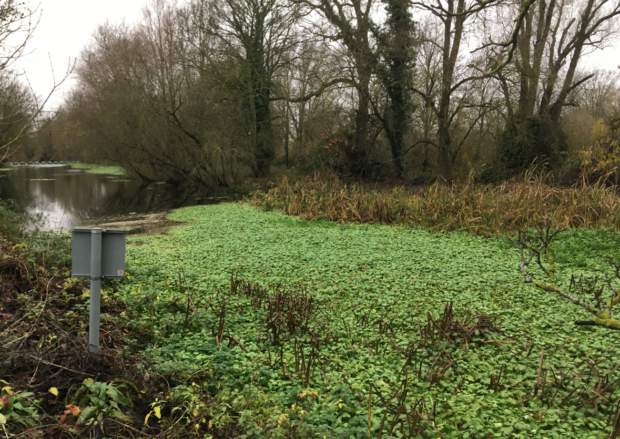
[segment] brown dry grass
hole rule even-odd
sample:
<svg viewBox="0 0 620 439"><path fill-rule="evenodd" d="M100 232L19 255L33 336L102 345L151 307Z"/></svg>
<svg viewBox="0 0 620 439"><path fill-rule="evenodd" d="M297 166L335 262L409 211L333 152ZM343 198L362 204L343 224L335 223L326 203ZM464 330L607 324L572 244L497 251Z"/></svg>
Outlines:
<svg viewBox="0 0 620 439"><path fill-rule="evenodd" d="M343 223L348 222L388 224L447 231L462 230L475 234L490 236L498 233L515 232L523 228L542 225L545 215L549 215L553 224L576 228L609 227L620 228L620 199L618 187L605 185L601 180L594 184L588 184L584 181L567 188L553 184L550 174L529 171L523 177L493 185L484 185L467 182L450 185L436 184L417 190L402 186L384 190L369 189L357 184L347 185L335 178L326 179L316 176L291 183L285 178L266 192L257 192L244 200L267 210L278 209L289 215L299 216L307 220L322 219Z"/></svg>

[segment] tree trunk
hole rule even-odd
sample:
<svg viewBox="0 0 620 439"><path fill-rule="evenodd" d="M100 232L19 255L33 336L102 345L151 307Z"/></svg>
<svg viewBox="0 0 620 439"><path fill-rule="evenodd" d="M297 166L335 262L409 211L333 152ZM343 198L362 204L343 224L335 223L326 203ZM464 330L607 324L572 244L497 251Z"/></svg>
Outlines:
<svg viewBox="0 0 620 439"><path fill-rule="evenodd" d="M254 152L256 162L257 176L264 176L268 174L270 170L270 165L275 155L273 140L273 133L271 121L271 115L268 89L263 89L262 96L256 98L256 142Z"/></svg>
<svg viewBox="0 0 620 439"><path fill-rule="evenodd" d="M398 175L402 176L404 171L403 148L404 137L409 128L408 117L413 110L409 94L415 56L413 50L414 41L413 36L414 27L412 15L409 11L409 3L405 0L384 0L387 5L386 10L388 14L388 31L380 36L379 41L380 52L383 58L383 65L379 65L379 75L387 92L388 98L387 106L384 118L384 126L390 146L393 165Z"/></svg>
<svg viewBox="0 0 620 439"><path fill-rule="evenodd" d="M368 130L369 116L368 114L369 104L367 96L360 96L360 100L356 114L356 124L355 149L357 150L358 160L356 166L360 166L360 171L367 151Z"/></svg>
<svg viewBox="0 0 620 439"><path fill-rule="evenodd" d="M360 78L358 89L358 107L356 111L355 126L355 145L352 145L347 148L347 153L349 164L349 169L352 174L357 177L366 177L368 174L368 136L369 114L369 91L370 75L365 75Z"/></svg>
<svg viewBox="0 0 620 439"><path fill-rule="evenodd" d="M288 112L289 114L288 104L286 105L285 114L285 130L284 128L285 141L284 145L285 151L285 163L287 170L289 167L289 117Z"/></svg>
<svg viewBox="0 0 620 439"><path fill-rule="evenodd" d="M450 182L454 180L454 167L451 152L451 139L449 131L446 126L440 126L438 133L438 149L439 171L440 178L446 182Z"/></svg>
<svg viewBox="0 0 620 439"><path fill-rule="evenodd" d="M447 182L451 182L454 178L454 166L452 158L452 141L449 130L451 122L450 109L451 111L451 99L453 91L454 74L463 34L464 25L467 15L452 15L454 12L461 13L465 10L465 1L461 0L455 5L455 0L448 0L448 10L449 14L444 21L444 35L442 65L442 84L441 93L437 115L438 125L438 134L439 177ZM454 20L454 28L451 27Z"/></svg>

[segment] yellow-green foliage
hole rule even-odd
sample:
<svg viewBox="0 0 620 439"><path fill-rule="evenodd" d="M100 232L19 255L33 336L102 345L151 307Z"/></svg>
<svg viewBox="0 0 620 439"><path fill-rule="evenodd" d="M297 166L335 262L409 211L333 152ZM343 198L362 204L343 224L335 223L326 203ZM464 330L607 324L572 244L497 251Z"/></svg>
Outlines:
<svg viewBox="0 0 620 439"><path fill-rule="evenodd" d="M606 307L602 310L597 310L596 316L593 320L597 323L604 326L615 329L620 329L620 322L616 320L611 318L611 313L608 309L613 309L613 306L620 302L620 294L611 299L606 302Z"/></svg>
<svg viewBox="0 0 620 439"><path fill-rule="evenodd" d="M620 165L620 116L616 116L610 120L608 124L601 120L597 121L592 128L592 143L584 148L579 154L582 161L582 169L589 173L608 173L616 170Z"/></svg>
<svg viewBox="0 0 620 439"><path fill-rule="evenodd" d="M606 226L620 229L620 199L616 187L608 187L600 183L589 185L584 182L565 188L550 184L548 175L542 174L533 174L497 185L485 185L464 183L451 186L436 184L417 190L403 186L387 190L369 189L359 185L348 186L335 179L309 178L292 184L285 178L267 192L259 192L246 199L252 204L267 209L277 208L289 215L299 216L308 220L321 219L339 222L377 223L421 227L433 230L463 230L476 234L487 236L503 232L515 232L526 227L541 225L547 213L557 226L585 228Z"/></svg>
<svg viewBox="0 0 620 439"><path fill-rule="evenodd" d="M620 324L617 320L609 319L601 319L597 317L596 316L593 320L593 321L600 325L613 329L620 329Z"/></svg>

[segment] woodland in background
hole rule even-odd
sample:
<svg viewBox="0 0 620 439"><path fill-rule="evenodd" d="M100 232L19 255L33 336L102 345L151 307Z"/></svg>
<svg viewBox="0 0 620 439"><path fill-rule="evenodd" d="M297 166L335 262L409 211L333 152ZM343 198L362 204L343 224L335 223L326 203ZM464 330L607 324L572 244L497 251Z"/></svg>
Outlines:
<svg viewBox="0 0 620 439"><path fill-rule="evenodd" d="M179 5L174 1L154 0L137 23L103 24L94 33L74 71L78 81L54 117L34 119L30 133L9 151L6 159L112 161L143 180L210 187L230 187L247 176L264 177L275 168L291 168L298 172L333 171L344 177L372 179L402 178L408 181L453 180L473 175L485 182L496 181L521 173L535 162L552 168L561 182L569 184L584 176L590 180L609 175L617 184L620 158L620 71L599 71L588 68L586 54L613 44L618 36L620 8L619 0L438 0L432 3L400 0L195 0ZM10 118L33 107L28 94L8 76L2 92L3 130L11 128Z"/></svg>

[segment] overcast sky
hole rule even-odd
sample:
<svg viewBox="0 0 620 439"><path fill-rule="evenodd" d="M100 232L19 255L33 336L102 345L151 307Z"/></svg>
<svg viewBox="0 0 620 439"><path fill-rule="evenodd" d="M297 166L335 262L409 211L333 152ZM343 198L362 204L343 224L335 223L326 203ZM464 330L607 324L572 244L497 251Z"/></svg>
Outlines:
<svg viewBox="0 0 620 439"><path fill-rule="evenodd" d="M149 0L42 0L38 1L28 0L33 6L40 5L41 20L25 56L16 63L15 68L25 73L38 95L42 96L47 94L53 85L52 72L50 65L51 60L58 79L65 71L70 61L78 57L82 48L89 42L92 34L98 25L108 20L116 23L124 21L131 22L138 20L142 10ZM585 68L590 69L597 67L616 70L620 64L620 44L615 42L614 46L589 56ZM63 93L72 85L69 80L63 89L56 93L47 108L52 109L62 103Z"/></svg>
<svg viewBox="0 0 620 439"><path fill-rule="evenodd" d="M75 60L79 55L82 48L89 42L96 27L108 20L115 22L127 21L132 22L140 18L143 7L147 4L149 0L43 0L37 1L29 0L30 5L38 5L41 13L40 22L29 45L26 55L16 63L15 68L27 75L28 79L39 96L47 95L53 84L53 78L50 60L53 65L57 79L62 76L71 60ZM50 103L52 108L58 106L62 101L63 93L71 84L70 80L63 89L54 96Z"/></svg>

